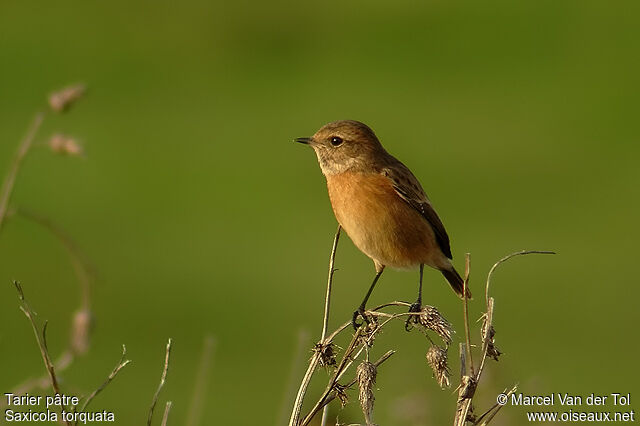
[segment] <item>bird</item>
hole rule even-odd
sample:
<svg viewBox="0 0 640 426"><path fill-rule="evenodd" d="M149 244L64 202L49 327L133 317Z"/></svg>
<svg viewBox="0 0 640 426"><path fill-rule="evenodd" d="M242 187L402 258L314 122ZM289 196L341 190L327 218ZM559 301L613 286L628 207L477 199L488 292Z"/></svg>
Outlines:
<svg viewBox="0 0 640 426"><path fill-rule="evenodd" d="M409 312L420 312L422 307L422 293L423 271L425 265L439 270L459 297L471 298L471 292L464 290L464 281L453 266L449 237L442 222L418 180L407 166L387 152L372 129L363 123L355 120L340 120L323 125L312 137L295 138L296 142L308 145L314 150L322 172L326 180L330 202L337 221L358 249L373 261L376 274L362 302L353 314L352 323L355 330L361 325L356 322L360 315L366 323L366 303L386 267L397 269L419 269L418 299L409 307Z"/></svg>

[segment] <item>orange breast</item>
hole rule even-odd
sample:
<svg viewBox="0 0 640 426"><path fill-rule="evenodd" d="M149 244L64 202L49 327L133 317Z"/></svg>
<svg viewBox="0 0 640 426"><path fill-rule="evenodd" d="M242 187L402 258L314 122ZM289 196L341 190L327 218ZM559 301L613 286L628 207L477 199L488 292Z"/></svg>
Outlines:
<svg viewBox="0 0 640 426"><path fill-rule="evenodd" d="M381 174L347 173L327 176L327 185L330 199L336 218L358 248L377 264L398 268L411 268L423 263L437 268L445 266L448 262L436 243L433 231L427 220L397 195L390 181Z"/></svg>

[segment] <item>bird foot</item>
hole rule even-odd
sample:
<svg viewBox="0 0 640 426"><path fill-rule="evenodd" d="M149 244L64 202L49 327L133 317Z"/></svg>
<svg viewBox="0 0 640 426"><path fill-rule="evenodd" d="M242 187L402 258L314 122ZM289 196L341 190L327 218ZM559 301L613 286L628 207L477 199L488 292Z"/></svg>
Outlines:
<svg viewBox="0 0 640 426"><path fill-rule="evenodd" d="M411 331L412 326L410 325L413 323L418 323L419 320L417 315L409 315L406 321L405 326L405 330L408 331L406 332ZM411 313L417 313L421 312L422 308L421 301L419 298L416 302L411 305L408 312Z"/></svg>
<svg viewBox="0 0 640 426"><path fill-rule="evenodd" d="M356 330L365 323L369 325L370 321L367 317L366 313L365 308L364 306L361 306L353 313L352 322L353 329ZM364 321L363 323L358 323L357 320L360 315Z"/></svg>

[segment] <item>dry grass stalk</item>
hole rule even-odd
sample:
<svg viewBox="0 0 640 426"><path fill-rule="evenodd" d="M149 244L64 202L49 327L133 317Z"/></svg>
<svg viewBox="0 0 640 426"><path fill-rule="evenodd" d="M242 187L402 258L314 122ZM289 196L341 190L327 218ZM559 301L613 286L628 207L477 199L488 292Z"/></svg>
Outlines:
<svg viewBox="0 0 640 426"><path fill-rule="evenodd" d="M475 420L475 424L482 426L486 426L504 406L496 403L489 409L483 414ZM503 392L506 396L507 400L510 399L511 395L514 394L518 387L519 386L515 385L508 391L506 390Z"/></svg>
<svg viewBox="0 0 640 426"><path fill-rule="evenodd" d="M336 270L334 266L337 247L341 231L341 225L338 225L334 240L330 257L329 268L325 301L325 306L323 320L323 328L321 336L321 340L325 340L328 327L330 308L330 299L332 287L333 277ZM322 352L320 361L322 366L335 365L335 355L333 350L333 346L331 343L321 348ZM324 406L321 422L321 426L326 426L328 418L328 406Z"/></svg>
<svg viewBox="0 0 640 426"><path fill-rule="evenodd" d="M481 318L483 322L481 328L482 345L481 360L477 372L473 370L471 354L471 342L469 322L465 299L463 303L464 309L466 348L461 346L461 364L471 363L470 369L461 371L461 383L459 387L458 399L454 421L454 426L463 426L468 422L477 423L484 418L483 424L488 424L495 415L499 409L491 408L477 419L473 413L472 402L484 369L487 357L491 357L497 361L500 353L495 346L495 330L493 326L494 300L489 294L491 279L497 267L508 260L516 256L531 254L556 254L550 251L524 250L507 255L494 264L488 274L485 286L486 311ZM468 265L465 281L465 288L468 284ZM494 414L488 414L494 410Z"/></svg>
<svg viewBox="0 0 640 426"><path fill-rule="evenodd" d="M151 426L154 410L158 400L159 395L161 391L165 384L168 371L169 367L170 356L172 344L172 339L169 337L166 347L164 366L159 385L153 397L151 405L149 410L147 422L147 426Z"/></svg>
<svg viewBox="0 0 640 426"><path fill-rule="evenodd" d="M28 319L31 325L47 371L54 393L58 394L62 394L55 371L55 368L51 360L47 346L46 335L47 322L44 323L41 336L37 325L35 321L34 314L25 298L24 293L20 284L18 281L14 281L14 284L18 293L20 304L20 308ZM65 406L61 404L61 410L66 410ZM68 421L64 422L69 426L72 424Z"/></svg>
<svg viewBox="0 0 640 426"><path fill-rule="evenodd" d="M172 401L167 401L166 403L164 412L163 417L161 422L161 426L167 426L168 422L169 413L171 409L172 405Z"/></svg>
<svg viewBox="0 0 640 426"><path fill-rule="evenodd" d="M18 173L25 158L34 145L34 140L45 116L45 112L38 112L23 139L19 144L16 153L0 190L0 232L7 218L18 213L22 216L44 227L60 240L69 253L82 292L81 307L74 313L70 335L69 346L55 363L51 360L46 337L47 324L45 321L41 333L35 319L35 315L25 298L20 282L14 281L20 302L20 308L28 319L32 327L47 372L46 376L36 379L28 380L14 389L12 394L23 395L35 387L43 388L50 384L55 394L62 394L56 373L67 368L72 362L76 355L84 355L88 350L92 319L90 308L89 285L89 270L78 249L69 237L60 229L45 218L23 210L8 209ZM53 94L48 98L51 109L56 112L64 112L85 93L85 85L73 85ZM52 150L70 155L82 155L82 149L76 140L58 135L51 139L49 145ZM103 383L84 400L81 411L85 410L92 400L107 386L112 382L117 375L131 361L125 360L126 349L123 344L123 353L120 360ZM168 341L164 368L160 384L154 396L148 419L150 424L157 398L166 380L172 339ZM172 402L168 402L165 408L162 424L166 426ZM66 426L71 426L70 421L64 420ZM63 405L59 408L63 411L67 408ZM4 402L0 402L1 409Z"/></svg>
<svg viewBox="0 0 640 426"><path fill-rule="evenodd" d="M27 214L25 217L42 225L62 242L69 251L73 266L83 291L83 300L81 308L74 316L72 323L70 340L68 348L53 363L46 347L46 338L44 334L38 343L44 345L46 352L45 364L47 368L47 374L39 378L28 380L14 388L14 393L23 394L35 388L46 388L50 382L56 383L52 378L52 372L61 372L71 365L76 355L82 355L88 351L91 317L89 309L88 275L86 269L70 239L58 228L54 226L49 222L36 216ZM38 112L35 117L24 138L19 144L0 191L0 231L8 218L16 214L17 210L8 208L10 202L17 176L26 157L34 145L35 138L45 117L45 112ZM19 294L22 300L23 296L20 286L16 283ZM28 305L23 305L22 309L26 314ZM0 407L4 406L4 402L0 402ZM47 324L42 332L45 333Z"/></svg>
<svg viewBox="0 0 640 426"><path fill-rule="evenodd" d="M15 155L8 172L3 182L2 188L0 192L0 230L2 229L7 213L10 200L18 173L24 159L33 145L33 141L44 119L44 113L40 112L35 115L35 116L23 140L19 144Z"/></svg>
<svg viewBox="0 0 640 426"><path fill-rule="evenodd" d="M323 366L331 365L335 365L335 357L332 345L329 340L325 345L326 336L328 328L330 309L330 302L333 278L335 271L335 258L341 230L340 224L335 234L330 257L328 277L323 319L323 325L321 341L316 345L311 361L296 395L292 412L289 424L291 426L298 426L300 417L302 405L306 392L312 376L319 364ZM321 423L324 426L328 412L324 411Z"/></svg>
<svg viewBox="0 0 640 426"><path fill-rule="evenodd" d="M120 371L132 361L126 359L126 347L124 344L122 347L122 355L119 361L108 376L106 380L84 400L82 407L80 408L80 412L84 412L93 399L105 388L112 382Z"/></svg>

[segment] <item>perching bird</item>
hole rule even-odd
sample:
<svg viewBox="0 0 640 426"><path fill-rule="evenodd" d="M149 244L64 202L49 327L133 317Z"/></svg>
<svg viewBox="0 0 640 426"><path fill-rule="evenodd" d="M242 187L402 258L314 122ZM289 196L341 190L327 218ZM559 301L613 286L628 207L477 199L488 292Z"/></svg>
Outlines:
<svg viewBox="0 0 640 426"><path fill-rule="evenodd" d="M386 266L402 269L419 267L420 275L418 298L409 311L416 312L421 310L423 267L427 265L439 270L461 298L464 290L462 279L453 266L449 238L442 223L417 179L408 168L385 150L373 131L366 125L358 121L346 120L330 123L322 127L311 137L297 138L297 142L310 145L316 153L322 172L326 178L330 201L337 220L358 248L375 262L376 275L363 301L353 315L354 328L359 314L366 320L365 311L367 300Z"/></svg>

